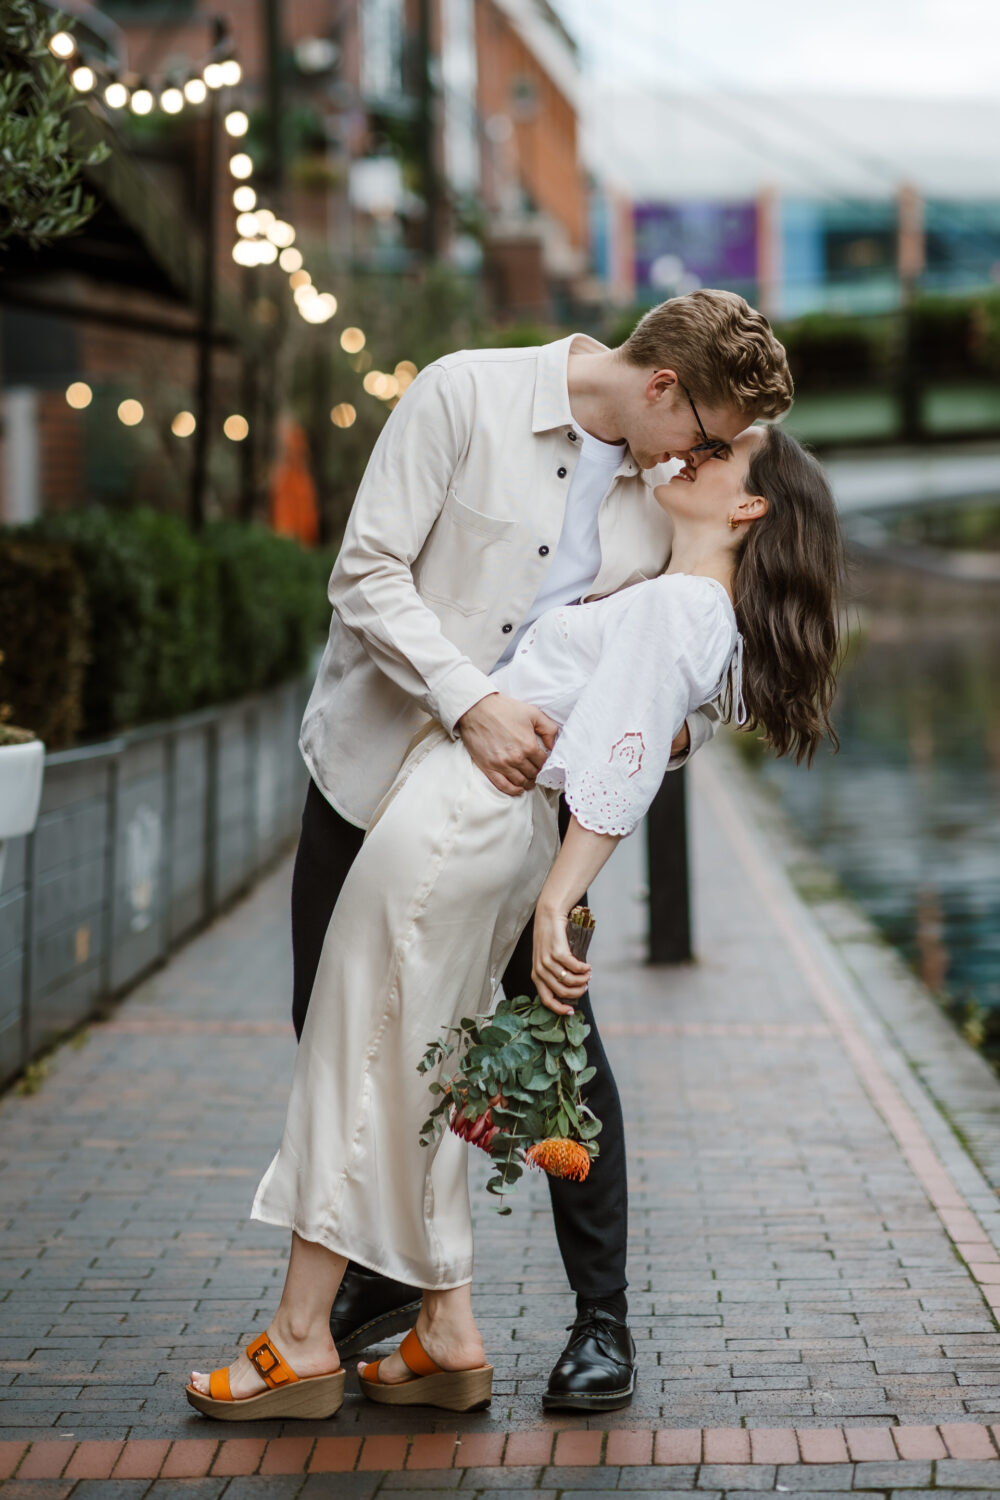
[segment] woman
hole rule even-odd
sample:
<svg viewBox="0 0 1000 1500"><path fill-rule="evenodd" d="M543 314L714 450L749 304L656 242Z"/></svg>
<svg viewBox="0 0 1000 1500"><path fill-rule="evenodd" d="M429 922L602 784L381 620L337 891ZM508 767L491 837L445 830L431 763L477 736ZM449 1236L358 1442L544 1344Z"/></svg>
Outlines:
<svg viewBox="0 0 1000 1500"><path fill-rule="evenodd" d="M497 791L457 741L433 722L421 733L376 814L333 913L298 1054L284 1137L256 1195L252 1216L292 1230L291 1254L281 1302L269 1329L227 1370L192 1375L187 1398L206 1414L227 1418L331 1415L342 1401L344 1377L329 1329L330 1310L348 1259L426 1290L416 1328L391 1357L361 1369L363 1393L386 1404L429 1404L465 1411L489 1402L492 1376L471 1311L472 1242L465 1145L449 1131L429 1150L417 1144L431 1078L415 1071L429 1039L470 1011L489 1009L512 948L535 907L533 976L540 998L553 1012L568 1013L587 988L590 968L573 957L566 941L565 916L656 795L677 729L691 710L723 693L728 715L763 731L775 751L809 761L829 726L838 645L837 590L843 556L835 507L820 466L780 429L753 427L696 469L689 464L653 494L675 524L671 561L666 573L606 599L545 614L493 680L500 691L540 706L562 727L534 788L518 798ZM560 848L556 821L560 790L574 813Z"/></svg>

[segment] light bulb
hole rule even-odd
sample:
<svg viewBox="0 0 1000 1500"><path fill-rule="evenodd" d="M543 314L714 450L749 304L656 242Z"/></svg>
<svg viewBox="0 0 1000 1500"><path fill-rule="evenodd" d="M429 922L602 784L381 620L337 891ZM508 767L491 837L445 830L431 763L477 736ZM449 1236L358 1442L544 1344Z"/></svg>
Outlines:
<svg viewBox="0 0 1000 1500"><path fill-rule="evenodd" d="M363 350L366 340L366 336L360 328L353 326L343 329L340 340L341 346L348 354L355 354Z"/></svg>
<svg viewBox="0 0 1000 1500"><path fill-rule="evenodd" d="M160 97L160 106L166 113L174 115L180 113L184 106L185 99L182 90L178 87L169 87L163 91Z"/></svg>
<svg viewBox="0 0 1000 1500"><path fill-rule="evenodd" d="M260 233L267 235L276 221L276 215L269 209L263 208L258 210L257 215Z"/></svg>
<svg viewBox="0 0 1000 1500"><path fill-rule="evenodd" d="M253 161L247 153L238 153L229 160L229 168L232 175L240 180L250 177L253 171Z"/></svg>
<svg viewBox="0 0 1000 1500"><path fill-rule="evenodd" d="M247 133L249 122L247 114L239 110L229 112L225 117L224 124L227 133L232 137L242 137Z"/></svg>
<svg viewBox="0 0 1000 1500"><path fill-rule="evenodd" d="M256 242L248 239L239 239L233 247L232 258L238 264L245 267L255 266L258 262L258 246Z"/></svg>
<svg viewBox="0 0 1000 1500"><path fill-rule="evenodd" d="M222 87L225 81L222 64L218 62L211 62L205 65L203 72L204 82L209 89L216 90Z"/></svg>
<svg viewBox="0 0 1000 1500"><path fill-rule="evenodd" d="M104 100L109 108L118 109L125 107L129 101L129 92L125 85L118 81L111 81L104 90Z"/></svg>
<svg viewBox="0 0 1000 1500"><path fill-rule="evenodd" d="M319 295L318 291L314 286L309 283L304 283L294 288L293 293L293 297L296 303L300 307L310 301L317 299Z"/></svg>
<svg viewBox="0 0 1000 1500"><path fill-rule="evenodd" d="M67 403L72 409L81 410L89 406L93 398L93 393L91 387L83 381L78 381L70 384L65 393Z"/></svg>
<svg viewBox="0 0 1000 1500"><path fill-rule="evenodd" d="M67 31L56 31L49 40L48 46L51 52L56 56L62 59L67 59L74 55L77 46L74 39Z"/></svg>
<svg viewBox="0 0 1000 1500"><path fill-rule="evenodd" d="M238 85L242 77L242 69L240 63L233 57L221 63L223 85L231 87Z"/></svg>
<svg viewBox="0 0 1000 1500"><path fill-rule="evenodd" d="M144 410L141 403L137 400L129 398L122 401L119 405L117 411L118 417L124 425L135 426L143 420Z"/></svg>
<svg viewBox="0 0 1000 1500"><path fill-rule="evenodd" d="M256 246L258 261L261 264L273 264L277 259L277 251L274 245L266 240L258 241Z"/></svg>
<svg viewBox="0 0 1000 1500"><path fill-rule="evenodd" d="M184 84L183 93L188 102L192 104L199 104L204 102L207 96L208 90L204 80L200 77L195 77L190 79Z"/></svg>
<svg viewBox="0 0 1000 1500"><path fill-rule="evenodd" d="M89 92L96 86L96 76L93 70L89 66L83 65L74 69L70 76L73 87L80 92Z"/></svg>
<svg viewBox="0 0 1000 1500"><path fill-rule="evenodd" d="M132 94L130 102L133 112L143 116L148 114L152 111L154 103L153 96L149 89L144 87L138 89Z"/></svg>
<svg viewBox="0 0 1000 1500"><path fill-rule="evenodd" d="M302 252L295 248L289 248L281 251L279 258L280 269L288 273L294 273L301 269L303 262Z"/></svg>
<svg viewBox="0 0 1000 1500"><path fill-rule="evenodd" d="M353 405L349 403L340 403L331 410L330 417L332 423L339 428L344 429L351 427L356 420L357 414Z"/></svg>
<svg viewBox="0 0 1000 1500"><path fill-rule="evenodd" d="M226 437L235 442L244 440L249 432L249 424L244 416L237 414L232 414L224 421L223 430Z"/></svg>
<svg viewBox="0 0 1000 1500"><path fill-rule="evenodd" d="M246 238L253 238L258 232L257 216L251 212L245 212L238 215L236 221L236 228L239 235Z"/></svg>
<svg viewBox="0 0 1000 1500"><path fill-rule="evenodd" d="M248 212L254 209L257 199L256 191L250 186L243 185L236 188L233 193L233 205L240 212Z"/></svg>
<svg viewBox="0 0 1000 1500"><path fill-rule="evenodd" d="M303 268L299 268L291 273L289 277L289 283L293 291L303 286L308 286L311 282L311 276L309 272Z"/></svg>
<svg viewBox="0 0 1000 1500"><path fill-rule="evenodd" d="M285 221L278 219L267 232L268 237L278 248L285 248L292 245L296 236L296 232L293 226Z"/></svg>
<svg viewBox="0 0 1000 1500"><path fill-rule="evenodd" d="M194 415L188 411L181 411L174 416L171 425L171 430L174 435L180 437L187 437L193 434L197 424Z"/></svg>

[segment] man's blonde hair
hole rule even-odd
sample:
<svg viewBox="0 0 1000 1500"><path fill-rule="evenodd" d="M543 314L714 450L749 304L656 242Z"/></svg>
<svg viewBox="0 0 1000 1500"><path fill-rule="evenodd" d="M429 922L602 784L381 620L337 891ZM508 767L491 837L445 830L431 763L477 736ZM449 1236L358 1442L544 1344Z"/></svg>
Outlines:
<svg viewBox="0 0 1000 1500"><path fill-rule="evenodd" d="M648 369L673 369L695 402L716 409L734 406L748 422L761 418L773 419L786 412L792 403L794 388L783 345L776 339L766 318L738 295L724 290L702 289L667 300L648 312L617 353L631 364Z"/></svg>

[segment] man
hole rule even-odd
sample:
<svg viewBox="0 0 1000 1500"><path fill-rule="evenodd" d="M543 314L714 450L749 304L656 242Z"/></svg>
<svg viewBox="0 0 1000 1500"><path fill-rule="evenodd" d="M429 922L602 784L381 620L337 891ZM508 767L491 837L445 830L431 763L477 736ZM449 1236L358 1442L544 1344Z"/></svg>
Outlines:
<svg viewBox="0 0 1000 1500"><path fill-rule="evenodd" d="M500 791L518 797L533 785L558 726L536 707L499 695L486 674L513 654L524 631L545 609L607 594L661 571L670 557L670 523L651 495L662 464L679 457L691 464L726 459L728 443L756 418L775 418L791 405L792 385L783 351L763 317L732 293L703 290L664 303L647 314L624 345L614 351L581 334L538 348L460 351L425 368L380 434L359 489L330 584L331 634L302 726L301 748L311 775L293 881L294 1021L300 1035L329 918L373 811L391 783L413 735L430 715L463 740L474 762ZM625 1151L620 1101L587 994L580 1007L591 1026L587 1061L597 1069L587 1100L604 1123L600 1155L583 1185L550 1179L556 1234L579 1314L543 1398L545 1409L610 1410L629 1404L634 1388L634 1346L627 1326L626 1275L627 1204ZM342 1359L414 1324L421 1293L353 1264L344 1277L330 1323ZM674 747L672 766L681 764L715 730L718 715L709 707L690 717ZM531 992L531 929L527 929L503 979L506 994Z"/></svg>

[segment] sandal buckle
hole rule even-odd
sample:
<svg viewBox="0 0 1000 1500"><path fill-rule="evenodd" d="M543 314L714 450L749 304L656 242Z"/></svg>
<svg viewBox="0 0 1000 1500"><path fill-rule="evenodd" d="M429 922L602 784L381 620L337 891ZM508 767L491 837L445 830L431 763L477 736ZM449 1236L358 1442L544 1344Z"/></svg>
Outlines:
<svg viewBox="0 0 1000 1500"><path fill-rule="evenodd" d="M281 1365L281 1358L266 1341L248 1355L250 1360L261 1377L266 1381L268 1376ZM271 1363L266 1366L261 1363L263 1355L270 1355Z"/></svg>

